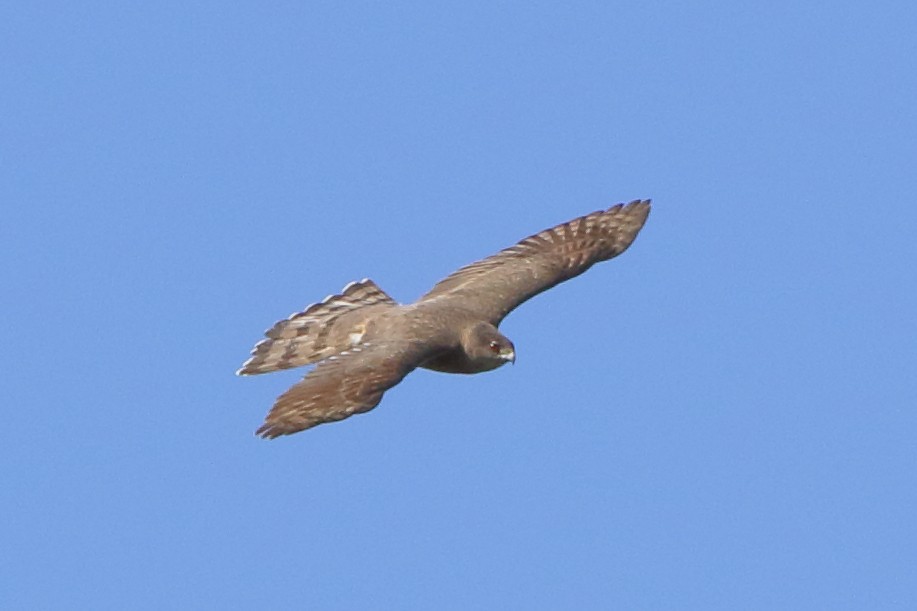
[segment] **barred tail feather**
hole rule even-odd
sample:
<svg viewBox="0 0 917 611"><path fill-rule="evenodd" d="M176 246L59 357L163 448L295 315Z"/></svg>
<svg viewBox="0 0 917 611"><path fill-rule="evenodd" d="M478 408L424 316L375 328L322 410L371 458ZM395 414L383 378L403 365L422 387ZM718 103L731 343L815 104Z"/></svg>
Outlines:
<svg viewBox="0 0 917 611"><path fill-rule="evenodd" d="M355 329L346 328L356 322L354 317L346 316L367 306L396 306L396 302L370 279L349 283L338 295L332 295L277 323L265 332L266 338L255 346L250 357L237 372L238 375L253 375L301 366L316 362L347 349L353 342L349 335L354 332L360 333L359 326Z"/></svg>

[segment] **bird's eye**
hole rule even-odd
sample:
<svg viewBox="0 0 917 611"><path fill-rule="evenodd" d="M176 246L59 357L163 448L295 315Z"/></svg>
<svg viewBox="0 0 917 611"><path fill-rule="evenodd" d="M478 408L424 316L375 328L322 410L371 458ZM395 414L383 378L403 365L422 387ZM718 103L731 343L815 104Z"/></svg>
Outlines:
<svg viewBox="0 0 917 611"><path fill-rule="evenodd" d="M500 347L499 343L495 340L494 340L489 343L489 347L491 351L495 353L499 353L500 351Z"/></svg>

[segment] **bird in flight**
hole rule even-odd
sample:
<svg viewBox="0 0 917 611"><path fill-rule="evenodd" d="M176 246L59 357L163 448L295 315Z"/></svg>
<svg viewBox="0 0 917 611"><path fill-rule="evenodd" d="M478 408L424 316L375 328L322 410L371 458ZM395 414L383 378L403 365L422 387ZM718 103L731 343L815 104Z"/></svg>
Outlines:
<svg viewBox="0 0 917 611"><path fill-rule="evenodd" d="M530 298L586 271L594 264L617 256L629 247L648 218L651 200L638 200L586 215L531 236L493 255L459 269L436 284L430 291L412 304L400 305L369 279L351 283L341 291L273 325L236 374L253 375L318 363L306 376L277 399L256 435L274 439L371 410L380 402L384 392L399 383L408 373L419 367L442 372L470 374L492 370L515 360L515 345L497 329L506 314Z"/></svg>

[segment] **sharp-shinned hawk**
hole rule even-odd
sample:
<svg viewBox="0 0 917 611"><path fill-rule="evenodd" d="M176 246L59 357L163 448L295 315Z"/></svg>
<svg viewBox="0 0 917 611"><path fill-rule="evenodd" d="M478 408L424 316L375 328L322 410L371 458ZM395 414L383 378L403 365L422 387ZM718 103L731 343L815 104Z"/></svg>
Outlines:
<svg viewBox="0 0 917 611"><path fill-rule="evenodd" d="M452 373L476 373L491 370L515 359L515 347L497 328L506 315L529 298L582 273L596 263L613 258L628 248L643 226L650 211L650 200L638 200L589 214L531 236L506 249L460 269L439 282L415 303L400 306L368 278L348 285L341 291L273 325L237 373L241 375L258 374L316 363L315 368L278 398L256 434L266 438L287 435L373 409L384 393L417 367Z"/></svg>

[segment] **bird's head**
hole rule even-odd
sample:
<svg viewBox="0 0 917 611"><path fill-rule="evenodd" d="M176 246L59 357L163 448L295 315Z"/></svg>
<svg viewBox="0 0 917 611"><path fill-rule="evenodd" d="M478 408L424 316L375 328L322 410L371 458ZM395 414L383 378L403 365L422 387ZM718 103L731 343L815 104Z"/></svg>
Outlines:
<svg viewBox="0 0 917 611"><path fill-rule="evenodd" d="M515 351L513 343L503 335L492 325L485 322L481 322L472 327L464 337L463 347L469 359L479 366L482 371L494 369L508 362L515 362Z"/></svg>

